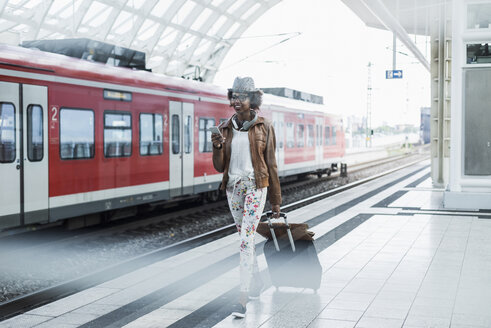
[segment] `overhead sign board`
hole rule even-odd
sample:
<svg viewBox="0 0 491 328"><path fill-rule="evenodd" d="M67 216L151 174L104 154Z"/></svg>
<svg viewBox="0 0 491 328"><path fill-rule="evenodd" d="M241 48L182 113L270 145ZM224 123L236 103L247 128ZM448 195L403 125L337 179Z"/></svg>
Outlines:
<svg viewBox="0 0 491 328"><path fill-rule="evenodd" d="M386 79L401 79L403 76L403 71L401 70L386 70Z"/></svg>

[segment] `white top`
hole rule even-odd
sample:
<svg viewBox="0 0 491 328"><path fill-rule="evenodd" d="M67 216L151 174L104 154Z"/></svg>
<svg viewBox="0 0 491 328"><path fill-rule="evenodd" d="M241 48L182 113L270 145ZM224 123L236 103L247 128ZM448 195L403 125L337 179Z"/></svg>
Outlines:
<svg viewBox="0 0 491 328"><path fill-rule="evenodd" d="M249 177L254 178L254 170L252 164L250 149L250 145L247 131L238 131L232 127L233 132L233 136L231 146L231 151L232 149L230 160L228 173L229 177L229 183L234 183L242 178Z"/></svg>

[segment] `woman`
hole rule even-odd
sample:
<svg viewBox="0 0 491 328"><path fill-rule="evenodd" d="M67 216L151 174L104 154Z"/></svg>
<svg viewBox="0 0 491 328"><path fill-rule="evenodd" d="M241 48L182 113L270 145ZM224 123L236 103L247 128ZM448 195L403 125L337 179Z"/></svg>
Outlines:
<svg viewBox="0 0 491 328"><path fill-rule="evenodd" d="M226 190L229 206L240 236L240 298L233 315L240 318L245 317L247 298L258 297L263 284L258 271L255 249L254 237L266 200L267 192L275 217L279 217L281 198L281 193L275 156L275 147L276 143L274 129L270 122L257 115L262 99L262 90L255 89L253 79L249 77L242 78L236 77L232 89L228 89L228 98L236 113L219 127L222 134L212 134L213 150L213 165L218 172L223 172L223 177L221 189Z"/></svg>

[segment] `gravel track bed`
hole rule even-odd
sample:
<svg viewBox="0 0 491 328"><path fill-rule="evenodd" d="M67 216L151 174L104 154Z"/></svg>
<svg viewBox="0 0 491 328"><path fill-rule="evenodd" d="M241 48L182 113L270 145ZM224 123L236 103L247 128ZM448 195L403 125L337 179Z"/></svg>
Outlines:
<svg viewBox="0 0 491 328"><path fill-rule="evenodd" d="M10 300L16 297L37 291L65 281L72 280L100 269L148 252L233 223L227 207L223 206L208 217L203 217L202 213L119 232L72 242L69 247L56 247L56 244L33 253L27 252L21 256L10 257L6 254L0 254L1 271L0 282L0 303ZM414 154L393 162L351 173L348 167L348 177L324 178L319 179L315 176L308 176L309 183L307 188L295 188L295 192L289 191L287 185L283 197L283 204L288 204L342 185L374 175L419 159L428 158L428 154Z"/></svg>

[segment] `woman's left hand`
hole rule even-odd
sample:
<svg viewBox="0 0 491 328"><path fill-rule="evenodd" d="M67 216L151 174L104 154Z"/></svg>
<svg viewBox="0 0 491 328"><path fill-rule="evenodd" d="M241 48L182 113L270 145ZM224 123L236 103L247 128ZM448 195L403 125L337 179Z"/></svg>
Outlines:
<svg viewBox="0 0 491 328"><path fill-rule="evenodd" d="M273 218L279 218L280 216L280 205L272 205Z"/></svg>

